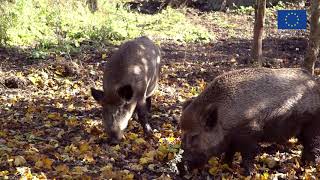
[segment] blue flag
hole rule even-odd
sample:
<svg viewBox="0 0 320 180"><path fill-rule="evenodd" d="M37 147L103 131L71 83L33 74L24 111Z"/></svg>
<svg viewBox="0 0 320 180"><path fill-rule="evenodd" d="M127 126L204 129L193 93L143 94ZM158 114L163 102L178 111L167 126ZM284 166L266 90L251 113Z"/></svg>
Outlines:
<svg viewBox="0 0 320 180"><path fill-rule="evenodd" d="M306 29L307 25L307 15L306 10L278 10L278 29Z"/></svg>

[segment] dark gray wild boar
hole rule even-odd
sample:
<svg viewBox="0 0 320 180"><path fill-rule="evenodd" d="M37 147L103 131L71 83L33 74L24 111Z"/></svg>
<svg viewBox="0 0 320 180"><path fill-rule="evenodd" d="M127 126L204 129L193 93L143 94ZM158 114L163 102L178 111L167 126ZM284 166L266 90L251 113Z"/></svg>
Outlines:
<svg viewBox="0 0 320 180"><path fill-rule="evenodd" d="M160 49L148 38L143 36L127 42L120 46L119 50L107 61L104 71L103 82L103 91L98 90L91 88L92 95L97 102L102 105L103 122L106 130L112 143L117 143L122 138L123 132L127 126L129 120L135 111L137 112L139 121L143 127L145 133L150 134L152 130L148 122L148 112L151 108L151 97L156 89L159 77L160 69Z"/></svg>
<svg viewBox="0 0 320 180"><path fill-rule="evenodd" d="M253 68L231 71L223 74L215 78L207 88L197 97L193 100L187 101L184 105L180 123L182 131L182 148L185 150L182 162L179 166L192 168L201 167L212 156L218 156L225 152L224 162L231 165L235 152L240 152L242 156L242 164L246 176L252 172L254 158L258 152L258 142L275 142L279 143L287 141L291 137L296 136L303 146L302 162L320 162L320 87L309 73L301 69L281 69Z"/></svg>

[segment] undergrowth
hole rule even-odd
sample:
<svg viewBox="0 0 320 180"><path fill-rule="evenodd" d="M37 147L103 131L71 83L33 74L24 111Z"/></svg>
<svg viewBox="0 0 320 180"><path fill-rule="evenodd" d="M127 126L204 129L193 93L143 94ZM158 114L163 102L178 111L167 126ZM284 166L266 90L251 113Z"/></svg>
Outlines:
<svg viewBox="0 0 320 180"><path fill-rule="evenodd" d="M185 42L207 42L213 39L213 35L203 28L192 24L183 13L178 10L168 8L155 15L148 15L130 11L124 4L118 1L98 0L98 10L94 12L90 11L84 0L4 0L0 5L0 42L2 46L15 46L34 49L33 57L38 58L44 57L48 52L78 52L81 45L86 44L94 45L109 44L118 44L124 40L131 39L143 35L148 35L160 40L167 40Z"/></svg>

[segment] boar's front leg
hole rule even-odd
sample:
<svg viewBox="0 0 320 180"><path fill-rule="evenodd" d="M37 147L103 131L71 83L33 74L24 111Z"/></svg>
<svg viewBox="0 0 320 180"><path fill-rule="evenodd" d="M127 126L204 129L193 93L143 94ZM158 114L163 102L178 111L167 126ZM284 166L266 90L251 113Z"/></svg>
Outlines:
<svg viewBox="0 0 320 180"><path fill-rule="evenodd" d="M223 163L227 164L231 169L233 161L233 160L235 153L235 149L231 146L230 146L227 151L226 151L223 159Z"/></svg>
<svg viewBox="0 0 320 180"><path fill-rule="evenodd" d="M258 153L258 145L257 141L254 140L249 138L244 141L246 142L242 144L242 147L240 147L240 151L242 158L241 166L244 168L244 175L248 176L251 175L252 175L254 168L254 161L255 157Z"/></svg>
<svg viewBox="0 0 320 180"><path fill-rule="evenodd" d="M150 113L151 111L151 96L147 98L146 99L146 103L148 112Z"/></svg>
<svg viewBox="0 0 320 180"><path fill-rule="evenodd" d="M146 99L139 101L137 105L137 110L138 118L140 123L143 127L144 133L149 136L150 135L152 134L152 129L149 123L148 122L149 115L148 110L148 104Z"/></svg>

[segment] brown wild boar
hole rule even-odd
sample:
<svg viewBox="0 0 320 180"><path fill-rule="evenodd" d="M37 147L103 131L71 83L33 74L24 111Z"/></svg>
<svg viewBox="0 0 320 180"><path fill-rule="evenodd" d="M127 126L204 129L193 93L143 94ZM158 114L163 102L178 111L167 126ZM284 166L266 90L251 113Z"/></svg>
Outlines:
<svg viewBox="0 0 320 180"><path fill-rule="evenodd" d="M109 136L111 143L117 143L122 138L123 132L127 126L129 120L135 111L137 112L139 121L143 127L145 133L150 134L152 130L148 122L148 111L150 111L151 105L151 97L156 89L159 77L160 69L160 49L147 37L143 36L127 42L120 46L118 50L107 62L104 70L103 83L103 91L97 90L91 87L91 93L94 98L103 108L102 112L104 127Z"/></svg>
<svg viewBox="0 0 320 180"><path fill-rule="evenodd" d="M252 174L253 162L255 157L259 151L258 142L274 142L279 143L287 141L291 137L296 136L302 144L304 148L302 154L302 162L320 162L320 86L309 73L301 69L291 68L278 69L256 68L243 69L227 72L215 78L198 97L186 102L184 105L180 123L182 131L182 147L184 150L182 163L179 167L188 167L192 169L199 167L206 163L209 157L214 156L218 156L225 152L224 162L231 165L235 152L240 152L242 156L242 164L245 175Z"/></svg>

